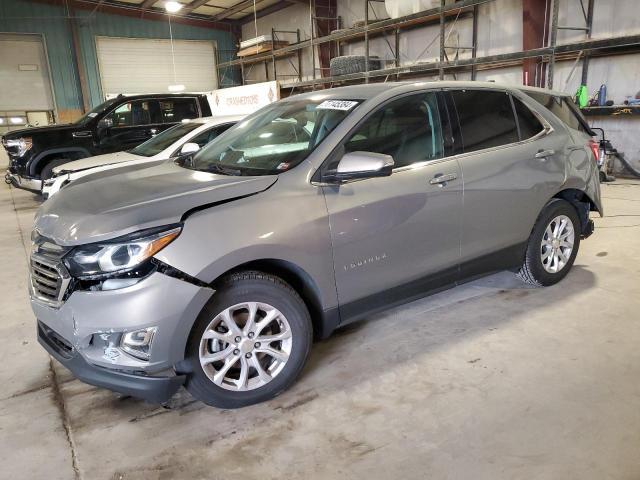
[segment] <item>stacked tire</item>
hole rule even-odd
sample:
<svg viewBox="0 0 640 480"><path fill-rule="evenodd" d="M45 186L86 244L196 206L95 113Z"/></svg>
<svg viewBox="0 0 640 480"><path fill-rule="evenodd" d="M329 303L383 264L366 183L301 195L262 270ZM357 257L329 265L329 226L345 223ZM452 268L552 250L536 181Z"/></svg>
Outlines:
<svg viewBox="0 0 640 480"><path fill-rule="evenodd" d="M366 71L366 57L363 55L347 55L333 58L330 62L330 66L331 76L338 76L352 74L361 73ZM382 68L382 63L379 57L375 56L369 56L369 71L378 70Z"/></svg>

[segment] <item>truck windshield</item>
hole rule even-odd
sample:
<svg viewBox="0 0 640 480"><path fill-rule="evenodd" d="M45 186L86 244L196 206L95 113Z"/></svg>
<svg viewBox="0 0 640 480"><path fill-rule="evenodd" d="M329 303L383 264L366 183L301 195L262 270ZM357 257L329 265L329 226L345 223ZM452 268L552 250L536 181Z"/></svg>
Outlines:
<svg viewBox="0 0 640 480"><path fill-rule="evenodd" d="M203 171L233 175L265 175L278 174L293 168L303 161L343 119L360 104L360 100L315 100L305 99L277 102L265 108L255 116L236 125L197 153L192 160L190 168Z"/></svg>
<svg viewBox="0 0 640 480"><path fill-rule="evenodd" d="M116 97L106 101L96 107L90 111L84 114L84 115L74 122L74 124L79 125L83 125L87 123L92 119L98 116L100 113L109 108L120 99Z"/></svg>
<svg viewBox="0 0 640 480"><path fill-rule="evenodd" d="M158 154L189 133L203 125L201 123L190 122L178 124L162 132L143 143L132 149L130 153L141 156L150 157Z"/></svg>

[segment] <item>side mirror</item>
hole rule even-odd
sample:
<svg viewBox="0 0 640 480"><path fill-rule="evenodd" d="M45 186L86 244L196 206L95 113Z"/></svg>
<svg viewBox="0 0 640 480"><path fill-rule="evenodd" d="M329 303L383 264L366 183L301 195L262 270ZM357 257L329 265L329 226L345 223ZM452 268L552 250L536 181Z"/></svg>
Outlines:
<svg viewBox="0 0 640 480"><path fill-rule="evenodd" d="M200 148L200 146L196 143L190 142L186 142L182 147L180 151L181 155L184 154L188 154L197 152Z"/></svg>
<svg viewBox="0 0 640 480"><path fill-rule="evenodd" d="M326 175L326 179L330 182L342 183L351 180L391 176L394 163L393 156L370 152L357 151L348 153L343 156L334 172L330 172Z"/></svg>
<svg viewBox="0 0 640 480"><path fill-rule="evenodd" d="M105 117L100 120L97 125L98 130L105 130L112 127L113 125L113 119L109 117Z"/></svg>

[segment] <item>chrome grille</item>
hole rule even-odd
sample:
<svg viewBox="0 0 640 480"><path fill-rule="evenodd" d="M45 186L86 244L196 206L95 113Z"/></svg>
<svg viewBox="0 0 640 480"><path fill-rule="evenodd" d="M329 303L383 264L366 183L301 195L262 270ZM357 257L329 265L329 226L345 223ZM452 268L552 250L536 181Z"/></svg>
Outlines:
<svg viewBox="0 0 640 480"><path fill-rule="evenodd" d="M42 243L36 243L30 259L30 272L31 288L33 297L51 306L57 307L61 305L64 300L65 294L71 278L61 260L66 250L48 242Z"/></svg>

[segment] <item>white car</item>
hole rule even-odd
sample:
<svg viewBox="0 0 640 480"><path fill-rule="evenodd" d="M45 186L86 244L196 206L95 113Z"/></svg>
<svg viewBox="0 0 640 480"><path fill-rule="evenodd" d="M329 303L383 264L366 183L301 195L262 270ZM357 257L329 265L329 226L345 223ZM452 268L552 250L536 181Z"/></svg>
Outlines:
<svg viewBox="0 0 640 480"><path fill-rule="evenodd" d="M63 188L80 178L96 173L128 165L132 162L141 163L155 162L167 159L182 154L195 152L242 119L243 115L200 118L186 121L168 129L130 150L90 157L70 162L54 168L52 177L44 182L42 193L44 199L49 198Z"/></svg>

